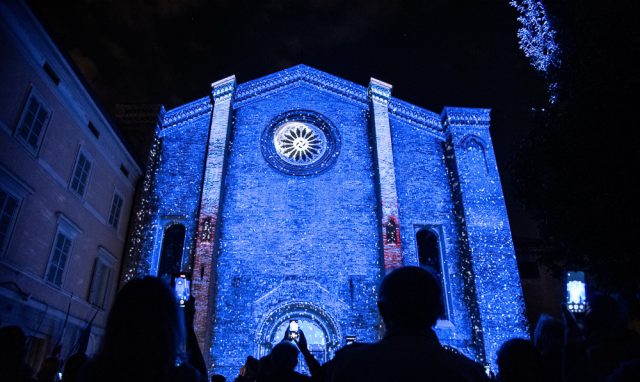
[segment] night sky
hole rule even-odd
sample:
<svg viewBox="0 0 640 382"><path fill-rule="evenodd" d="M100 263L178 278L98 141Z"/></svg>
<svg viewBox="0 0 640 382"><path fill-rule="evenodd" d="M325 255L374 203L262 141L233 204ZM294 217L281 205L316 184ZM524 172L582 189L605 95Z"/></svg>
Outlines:
<svg viewBox="0 0 640 382"><path fill-rule="evenodd" d="M278 1L214 1L146 0L116 1L82 0L54 2L30 1L35 12L61 49L69 56L106 110L113 113L116 104L163 104L168 109L207 95L210 83L232 74L242 83L302 63L364 86L374 77L392 84L394 96L437 113L445 106L484 107L492 108L492 134L514 236L530 236L535 233L523 210L510 193L515 175L506 170L521 142L533 128L533 110L544 107L546 100L545 83L529 64L518 47L516 11L505 0L425 1L374 0Z"/></svg>

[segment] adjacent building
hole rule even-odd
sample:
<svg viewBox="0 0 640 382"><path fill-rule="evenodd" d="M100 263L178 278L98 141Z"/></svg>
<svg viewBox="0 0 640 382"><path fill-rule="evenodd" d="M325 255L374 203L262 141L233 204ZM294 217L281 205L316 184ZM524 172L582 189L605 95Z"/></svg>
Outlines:
<svg viewBox="0 0 640 382"><path fill-rule="evenodd" d="M62 345L62 356L69 355L77 344L82 330L93 320L88 352L92 352L103 330L107 311L116 292L120 267L136 185L142 172L111 122L90 94L74 70L24 3L1 1L0 6L0 198L0 325L20 325L28 336L29 360L33 368L58 345Z"/></svg>

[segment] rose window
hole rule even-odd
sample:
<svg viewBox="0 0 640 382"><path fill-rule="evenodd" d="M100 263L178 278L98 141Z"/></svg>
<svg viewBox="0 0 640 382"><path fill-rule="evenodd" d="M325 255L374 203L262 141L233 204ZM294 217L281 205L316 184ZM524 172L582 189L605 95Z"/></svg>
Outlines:
<svg viewBox="0 0 640 382"><path fill-rule="evenodd" d="M288 122L277 128L274 134L274 145L279 156L286 161L292 164L309 164L314 162L323 155L326 149L326 141L322 132L313 126L299 122Z"/></svg>
<svg viewBox="0 0 640 382"><path fill-rule="evenodd" d="M340 148L340 136L338 131L328 118L314 111L306 110L291 110L276 116L264 130L260 141L263 157L272 167L288 175L305 176L311 176L319 174L329 169L337 160Z"/></svg>

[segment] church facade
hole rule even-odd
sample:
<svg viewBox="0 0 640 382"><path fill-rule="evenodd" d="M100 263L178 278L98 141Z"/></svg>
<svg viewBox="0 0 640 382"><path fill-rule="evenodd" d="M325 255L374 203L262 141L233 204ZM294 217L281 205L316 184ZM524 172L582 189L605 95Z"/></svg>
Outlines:
<svg viewBox="0 0 640 382"><path fill-rule="evenodd" d="M491 139L489 109L445 108L439 115L391 97L392 85L373 79L366 88L306 66L300 65L238 86L233 76L212 84L212 95L160 114L128 256L123 271L123 280L148 274L164 276L183 271L192 275L192 294L196 300L196 332L214 372L234 377L248 355L263 356L281 339L289 320L298 320L316 357L325 362L350 338L359 341L376 341L384 331L376 307L377 285L386 272L403 265L428 265L442 282L446 310L435 328L441 341L484 363L492 364L498 346L508 338L527 335L521 289L508 220Z"/></svg>

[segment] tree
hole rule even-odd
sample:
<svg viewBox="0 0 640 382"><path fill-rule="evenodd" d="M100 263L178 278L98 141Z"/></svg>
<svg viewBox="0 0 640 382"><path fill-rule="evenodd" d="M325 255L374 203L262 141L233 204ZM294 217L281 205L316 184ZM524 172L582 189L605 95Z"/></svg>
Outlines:
<svg viewBox="0 0 640 382"><path fill-rule="evenodd" d="M549 76L557 82L557 99L539 110L538 125L523 143L512 168L517 182L517 196L538 224L542 238L556 245L559 250L543 257L542 261L553 267L584 267L601 288L637 290L640 283L640 261L639 254L640 222L636 201L639 195L640 154L639 125L633 112L639 107L633 100L636 90L640 88L640 72L634 57L640 57L639 6L637 1L607 2L564 0L548 10L554 18L562 54L561 63Z"/></svg>

